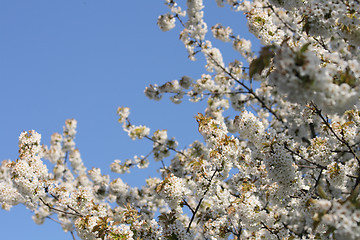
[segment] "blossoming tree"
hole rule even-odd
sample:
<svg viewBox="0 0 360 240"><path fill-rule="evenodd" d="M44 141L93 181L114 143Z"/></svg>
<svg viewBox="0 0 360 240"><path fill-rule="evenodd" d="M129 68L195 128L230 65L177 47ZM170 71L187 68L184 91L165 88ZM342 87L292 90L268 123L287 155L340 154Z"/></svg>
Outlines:
<svg viewBox="0 0 360 240"><path fill-rule="evenodd" d="M206 73L196 80L186 76L160 85L154 84L147 87L144 94L151 99L160 100L166 93L175 104L186 98L193 102L207 100L207 108L196 117L199 131L204 137L204 142L195 141L186 149L178 149L176 139L168 137L165 130L150 131L149 127L134 125L130 119L130 108L120 106L117 111L120 123L132 140L145 138L153 143L151 154L123 162L115 161L111 164L111 171L121 174L128 172L133 167L146 168L150 161L162 161L161 178L148 178L143 188L132 188L119 178L111 179L96 168L87 171L75 146L76 119L66 120L63 134L53 133L49 147L40 144L40 134L34 131L22 132L19 141L19 158L15 161L3 160L0 169L0 201L3 209L8 210L14 205L23 204L34 213L33 219L39 225L49 218L58 221L65 232L70 232L73 239L77 236L83 239L334 239L360 239L360 233L360 110L360 2L356 0L252 0L216 0L219 7L229 6L234 11L246 14L249 31L259 38L264 46L257 56L251 49L251 42L234 33L230 27L217 24L211 27L212 36L228 43L243 56L225 64L220 50L207 39L208 27L203 18L203 0L178 1L165 0L170 12L159 17L157 23L161 30L168 31L179 25L181 29L180 37L192 61L202 54L206 61ZM42 161L48 161L54 165L52 173ZM166 166L164 158L170 158L171 163Z"/></svg>

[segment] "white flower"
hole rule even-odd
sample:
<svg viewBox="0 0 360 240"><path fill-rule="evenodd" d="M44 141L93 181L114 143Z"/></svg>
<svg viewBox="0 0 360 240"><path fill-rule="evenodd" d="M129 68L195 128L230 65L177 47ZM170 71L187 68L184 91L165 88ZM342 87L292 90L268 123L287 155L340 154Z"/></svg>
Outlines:
<svg viewBox="0 0 360 240"><path fill-rule="evenodd" d="M117 111L117 115L119 115L119 120L117 120L121 123L125 123L126 119L129 117L130 113L130 108L126 107L118 107Z"/></svg>
<svg viewBox="0 0 360 240"><path fill-rule="evenodd" d="M229 27L224 28L221 24L215 24L211 29L214 37L220 40L225 42L229 42L230 41L230 37L232 33L232 29Z"/></svg>
<svg viewBox="0 0 360 240"><path fill-rule="evenodd" d="M157 25L158 23L159 28L163 31L168 31L174 28L175 26L175 17L172 15L168 13L167 14L161 15L158 18Z"/></svg>
<svg viewBox="0 0 360 240"><path fill-rule="evenodd" d="M144 137L149 135L150 131L150 129L145 126L139 125L141 126L130 126L127 131L129 136L132 140L138 139L142 139Z"/></svg>

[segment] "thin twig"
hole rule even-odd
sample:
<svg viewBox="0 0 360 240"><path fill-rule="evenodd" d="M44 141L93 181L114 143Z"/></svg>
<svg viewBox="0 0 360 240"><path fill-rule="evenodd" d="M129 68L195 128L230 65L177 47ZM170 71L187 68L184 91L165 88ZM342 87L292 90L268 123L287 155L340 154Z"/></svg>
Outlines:
<svg viewBox="0 0 360 240"><path fill-rule="evenodd" d="M232 73L227 70L214 59L211 55L207 54L206 54L217 66L221 68L223 72L224 72L229 76L235 81L247 90L249 94L251 94L262 106L264 108L270 112L274 117L282 123L284 124L283 120L269 107L268 107L262 99L258 96L256 94L250 86L250 88L236 78ZM194 39L194 41L201 49L202 43L203 42L196 39ZM175 16L180 22L185 29L185 25L177 14ZM272 9L273 11L275 10L273 9Z"/></svg>
<svg viewBox="0 0 360 240"><path fill-rule="evenodd" d="M194 216L195 212L189 204L184 198L183 200L183 204L188 207L190 211L191 211Z"/></svg>
<svg viewBox="0 0 360 240"><path fill-rule="evenodd" d="M284 148L290 152L291 153L299 157L303 160L307 162L316 166L321 169L325 169L327 168L317 163L315 163L305 158L298 153L289 148L286 144L284 144ZM299 164L298 166L300 166Z"/></svg>
<svg viewBox="0 0 360 240"><path fill-rule="evenodd" d="M168 149L173 151L184 156L184 157L188 158L187 155L180 151L176 150L176 149L171 147L164 143L162 143L151 138L147 136L145 136L145 138L153 142L164 146Z"/></svg>
<svg viewBox="0 0 360 240"><path fill-rule="evenodd" d="M224 72L235 81L248 91L248 93L252 95L262 106L264 108L270 112L276 119L282 123L284 123L282 119L269 107L266 104L254 91L239 80L231 73L224 67L217 62L211 55L207 54L206 54L217 66L221 68L223 72Z"/></svg>
<svg viewBox="0 0 360 240"><path fill-rule="evenodd" d="M275 15L285 26L286 27L291 31L294 33L296 32L288 23L283 20L275 10L273 7L274 6L269 5L266 7L272 10L272 11Z"/></svg>
<svg viewBox="0 0 360 240"><path fill-rule="evenodd" d="M331 127L327 119L322 115L321 110L317 107L315 103L311 101L311 103L314 108L316 114L321 118L323 122L331 132L336 138L336 139L342 143L349 149L350 153L354 156L360 166L360 160L352 148L347 141L344 140L344 138L339 137L337 133L335 133L334 129Z"/></svg>
<svg viewBox="0 0 360 240"><path fill-rule="evenodd" d="M49 209L59 212L66 214L72 215L74 216L81 217L84 216L78 213L73 213L69 212L59 209L53 207L42 199L43 198L39 198L41 202L49 208Z"/></svg>
<svg viewBox="0 0 360 240"><path fill-rule="evenodd" d="M80 216L84 216L82 214L72 207L68 205L66 205L66 206ZM59 198L56 196L50 193L50 194L55 200L59 201Z"/></svg>
<svg viewBox="0 0 360 240"><path fill-rule="evenodd" d="M75 236L73 231L70 231L71 237L72 235L73 240L76 240Z"/></svg>
<svg viewBox="0 0 360 240"><path fill-rule="evenodd" d="M329 51L329 50L325 44L322 38L321 39L320 37L321 41L314 37L312 38L321 46L326 50Z"/></svg>
<svg viewBox="0 0 360 240"><path fill-rule="evenodd" d="M264 227L266 229L272 234L276 236L278 236L276 237L280 240L279 236L274 232L265 224L262 222L261 223Z"/></svg>
<svg viewBox="0 0 360 240"><path fill-rule="evenodd" d="M175 149L176 148L171 147L164 143L162 143L153 139L148 136L145 136L143 137L151 141L160 145L162 145L166 147L166 148L175 152L182 155L187 158L188 158L188 156L182 152ZM133 126L128 118L126 118L126 120L129 126Z"/></svg>
<svg viewBox="0 0 360 240"><path fill-rule="evenodd" d="M321 169L318 177L316 180L315 184L313 188L313 192L315 190L319 183L322 175L323 169Z"/></svg>
<svg viewBox="0 0 360 240"><path fill-rule="evenodd" d="M61 225L62 223L59 221L49 216L45 217Z"/></svg>
<svg viewBox="0 0 360 240"><path fill-rule="evenodd" d="M329 123L327 117L325 120L325 118L322 114L320 109L316 106L314 102L311 101L311 103L314 108L316 114L321 118L323 122L331 132L336 138L336 139L342 143L348 148L350 152L354 157L357 161L360 166L360 160L353 149L347 141L342 137L338 136L334 130ZM360 184L360 173L356 180L353 188L353 192Z"/></svg>
<svg viewBox="0 0 360 240"><path fill-rule="evenodd" d="M191 231L190 230L191 225L195 218L195 216L198 211L205 196L209 190L210 188L211 183L216 174L218 170L215 170L210 180L209 179L209 183L205 192L204 193L203 197L200 199L198 204L194 212L187 228L187 232Z"/></svg>
<svg viewBox="0 0 360 240"><path fill-rule="evenodd" d="M178 14L175 14L175 18L177 18L182 26L185 28L185 25L181 18L180 18Z"/></svg>

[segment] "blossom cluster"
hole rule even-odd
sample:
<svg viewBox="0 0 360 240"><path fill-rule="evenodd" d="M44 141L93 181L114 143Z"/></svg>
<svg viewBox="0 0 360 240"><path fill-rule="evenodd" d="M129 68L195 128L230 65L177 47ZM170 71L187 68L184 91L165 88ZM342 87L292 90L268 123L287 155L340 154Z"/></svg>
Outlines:
<svg viewBox="0 0 360 240"><path fill-rule="evenodd" d="M143 91L148 98L158 100L168 93L173 103L179 104L186 96L191 102L206 101L206 109L195 117L202 140L196 140L185 149L179 149L179 143L164 130L151 131L147 126L133 124L130 120L130 108L120 106L117 111L119 122L131 139L151 141L152 145L149 153L124 160L115 160L110 166L112 171L119 174L129 173L132 167L145 168L157 161L161 163L160 177L149 177L142 188L133 188L120 177L112 179L97 168L87 170L74 141L77 123L74 119L66 120L63 133L53 133L49 146L40 146L40 134L34 131L22 132L19 139L19 157L16 161L4 160L0 167L0 203L6 211L16 204L25 204L34 214L33 220L40 225L48 218L60 223L65 232L76 233L82 239L338 239L360 239L360 233L360 94L360 1L291 0L287 1L273 0L215 0L219 7L229 6L233 10L246 15L248 29L265 45L257 55L251 48L252 44L228 26L219 23L211 27L214 42L206 35L208 28L204 19L206 2L201 0L187 0L186 4L175 0L165 0L170 12L160 16L156 22L162 31L181 28L179 39L183 42L191 60L201 54L205 62L205 72L197 77L186 76L160 84L151 84ZM217 39L229 44L242 55L228 63L224 60L220 47L215 46ZM53 166L52 173L42 161L47 159Z"/></svg>

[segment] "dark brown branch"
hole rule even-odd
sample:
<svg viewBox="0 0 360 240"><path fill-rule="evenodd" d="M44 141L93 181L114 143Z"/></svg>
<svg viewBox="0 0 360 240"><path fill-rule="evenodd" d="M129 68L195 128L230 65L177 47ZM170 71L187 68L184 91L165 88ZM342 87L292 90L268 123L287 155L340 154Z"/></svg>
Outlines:
<svg viewBox="0 0 360 240"><path fill-rule="evenodd" d="M73 211L80 216L84 216L82 214L75 209L68 205L66 205L69 209ZM49 193L55 200L59 201L58 197L50 193Z"/></svg>
<svg viewBox="0 0 360 240"><path fill-rule="evenodd" d="M320 109L312 102L311 103L314 108L316 114L321 118L323 122L335 137L336 139L346 146L357 161L360 166L360 160L353 149L347 141L342 137L338 136L338 134L336 134L334 130L330 125L327 118L325 120L325 118L322 114ZM355 184L353 188L353 192L360 187L360 173L356 180Z"/></svg>
<svg viewBox="0 0 360 240"><path fill-rule="evenodd" d="M62 223L59 221L49 216L45 217L61 225Z"/></svg>
<svg viewBox="0 0 360 240"><path fill-rule="evenodd" d="M175 18L177 18L182 26L185 28L185 24L184 23L178 14L175 14Z"/></svg>
<svg viewBox="0 0 360 240"><path fill-rule="evenodd" d="M264 108L270 112L276 119L282 123L284 123L282 119L269 107L266 104L254 91L236 78L233 74L228 71L214 59L211 55L207 55L217 66L221 68L223 72L224 72L230 77L244 88L246 89L248 93L252 95L262 106Z"/></svg>
<svg viewBox="0 0 360 240"><path fill-rule="evenodd" d="M191 219L187 228L187 232L191 231L190 230L191 225L195 218L196 214L198 211L205 196L209 190L210 188L211 183L217 172L217 170L215 170L210 180L209 179L209 183L205 192L204 193L203 197L200 199L198 205L197 205L195 210L193 214Z"/></svg>
<svg viewBox="0 0 360 240"><path fill-rule="evenodd" d="M187 158L188 158L187 155L180 151L176 150L176 149L169 146L165 144L155 140L147 136L145 136L145 138L151 141L160 145L162 145L166 147L166 148L175 152L182 155Z"/></svg>
<svg viewBox="0 0 360 240"><path fill-rule="evenodd" d="M354 156L360 166L360 160L348 142L342 137L338 136L338 134L336 134L334 130L330 125L328 121L322 114L321 110L312 102L311 103L314 108L316 114L320 117L323 122L331 132L336 138L339 142L343 143L349 150L352 155Z"/></svg>
<svg viewBox="0 0 360 240"><path fill-rule="evenodd" d="M266 229L272 234L276 236L278 236L276 237L280 240L279 236L273 231L265 224L262 222L261 223L265 229Z"/></svg>
<svg viewBox="0 0 360 240"><path fill-rule="evenodd" d="M290 152L291 153L299 157L303 160L307 162L316 166L321 169L325 169L327 168L317 163L315 163L305 158L298 153L289 148L288 146L284 144L284 148ZM298 166L300 166L299 164Z"/></svg>
<svg viewBox="0 0 360 240"><path fill-rule="evenodd" d="M314 40L321 46L326 50L329 51L329 50L325 44L322 38L321 37L319 41L317 38L313 37Z"/></svg>
<svg viewBox="0 0 360 240"><path fill-rule="evenodd" d="M147 139L151 141L160 145L162 145L166 147L166 148L175 152L182 155L187 158L188 158L187 155L180 151L176 150L176 149L169 146L165 144L160 142L153 139L148 136L143 136ZM126 118L126 120L129 126L133 126L128 118Z"/></svg>
<svg viewBox="0 0 360 240"><path fill-rule="evenodd" d="M193 209L185 199L183 199L183 202L184 206L187 206L194 216L195 212Z"/></svg>
<svg viewBox="0 0 360 240"><path fill-rule="evenodd" d="M297 164L298 167L305 168L315 169L317 167L313 166L309 166L305 165Z"/></svg>
<svg viewBox="0 0 360 240"><path fill-rule="evenodd" d="M83 215L78 213L75 210L75 213L68 212L63 210L52 207L51 205L46 202L41 198L39 198L42 203L48 207L48 208L57 212L59 212L63 213L67 215L71 215L79 217L83 217Z"/></svg>
<svg viewBox="0 0 360 240"><path fill-rule="evenodd" d="M70 233L72 237L73 240L76 240L75 236L73 231L70 231Z"/></svg>
<svg viewBox="0 0 360 240"><path fill-rule="evenodd" d="M321 169L318 177L316 180L315 184L313 188L313 190L314 192L317 186L318 186L322 175L323 169Z"/></svg>
<svg viewBox="0 0 360 240"><path fill-rule="evenodd" d="M269 5L265 8L268 8L272 10L272 11L275 15L285 26L286 27L291 31L294 33L296 32L288 23L283 20L275 10L273 7L274 6Z"/></svg>
<svg viewBox="0 0 360 240"><path fill-rule="evenodd" d="M258 96L256 94L253 90L254 89L250 88L236 78L232 73L228 71L214 59L211 55L207 55L217 66L221 68L223 72L224 72L240 85L247 90L247 92L253 96L262 106L264 108L270 112L277 120L284 124L283 120L269 107L268 107L262 99ZM202 42L196 39L194 39L194 41L201 49L202 43ZM185 29L185 26L178 15L175 15L175 16L180 22Z"/></svg>

